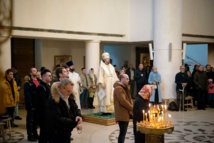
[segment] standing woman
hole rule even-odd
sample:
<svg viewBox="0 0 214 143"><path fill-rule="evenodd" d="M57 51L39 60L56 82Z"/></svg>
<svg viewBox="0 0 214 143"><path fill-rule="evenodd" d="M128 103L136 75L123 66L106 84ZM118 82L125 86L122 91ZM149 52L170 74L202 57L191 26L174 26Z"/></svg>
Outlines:
<svg viewBox="0 0 214 143"><path fill-rule="evenodd" d="M148 83L154 85L158 86L157 87L152 93L152 95L150 99L150 103L151 102L154 104L158 104L162 103L161 89L160 85L161 81L161 77L159 73L158 71L157 73L157 68L155 67L154 66L149 76Z"/></svg>
<svg viewBox="0 0 214 143"><path fill-rule="evenodd" d="M94 73L94 69L92 68L90 69L89 78L90 80L92 85L89 90L89 99L88 100L89 104L89 108L94 109L95 107L94 108L93 103L96 91L97 91L97 78L95 74Z"/></svg>

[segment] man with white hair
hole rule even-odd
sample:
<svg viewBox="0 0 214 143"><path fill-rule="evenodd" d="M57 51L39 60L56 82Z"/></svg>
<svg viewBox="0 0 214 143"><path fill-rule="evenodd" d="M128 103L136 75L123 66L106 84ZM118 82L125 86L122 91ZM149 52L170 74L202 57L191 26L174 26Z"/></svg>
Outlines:
<svg viewBox="0 0 214 143"><path fill-rule="evenodd" d="M102 58L99 70L98 77L99 90L98 93L99 101L100 111L104 113L109 113L114 111L113 100L113 85L118 79L114 68L110 62L110 57L109 53L105 52L102 54Z"/></svg>

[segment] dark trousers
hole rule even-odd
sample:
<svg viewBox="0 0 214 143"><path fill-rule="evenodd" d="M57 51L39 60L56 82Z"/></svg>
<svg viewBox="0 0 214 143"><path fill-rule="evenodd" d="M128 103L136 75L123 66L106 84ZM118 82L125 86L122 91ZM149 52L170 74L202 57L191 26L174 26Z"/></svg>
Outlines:
<svg viewBox="0 0 214 143"><path fill-rule="evenodd" d="M197 90L197 98L198 96L197 104L197 108L200 109L204 109L205 107L205 97L206 91L204 90Z"/></svg>
<svg viewBox="0 0 214 143"><path fill-rule="evenodd" d="M119 124L120 131L118 139L118 143L124 143L127 130L129 122L123 121L118 121L118 126Z"/></svg>
<svg viewBox="0 0 214 143"><path fill-rule="evenodd" d="M89 103L88 107L90 108L93 108L94 106L93 105L94 97L89 97L88 100L88 105Z"/></svg>
<svg viewBox="0 0 214 143"><path fill-rule="evenodd" d="M183 110L184 104L183 102L185 98L186 94L186 90L184 90L184 94L181 90L180 92L179 89L176 89L177 95L177 103L178 109L179 109ZM183 100L183 98L184 98L184 99Z"/></svg>
<svg viewBox="0 0 214 143"><path fill-rule="evenodd" d="M136 124L137 122L133 120L133 134L134 132L135 143L145 143L145 134L143 134L139 131L137 131L137 125Z"/></svg>
<svg viewBox="0 0 214 143"><path fill-rule="evenodd" d="M7 110L7 112L9 116L11 119L11 125L15 124L14 123L14 111L15 107L8 107Z"/></svg>
<svg viewBox="0 0 214 143"><path fill-rule="evenodd" d="M46 130L45 121L41 122L40 123L40 130L39 143L47 143L47 139Z"/></svg>
<svg viewBox="0 0 214 143"><path fill-rule="evenodd" d="M135 86L135 81L134 80L130 80L129 84L130 86L130 91L132 98L135 98L134 92Z"/></svg>
<svg viewBox="0 0 214 143"><path fill-rule="evenodd" d="M27 110L26 123L27 133L28 137L31 136L35 136L33 137L37 136L37 127L36 114L35 110L29 110L31 109Z"/></svg>
<svg viewBox="0 0 214 143"><path fill-rule="evenodd" d="M49 139L48 143L70 143L71 141L70 140L70 136L72 135L65 135L61 136L56 134L56 135L53 136L52 134L49 138Z"/></svg>
<svg viewBox="0 0 214 143"><path fill-rule="evenodd" d="M80 100L81 108L83 108L87 109L88 107L88 101L89 93L87 89L84 89L82 93L80 95Z"/></svg>

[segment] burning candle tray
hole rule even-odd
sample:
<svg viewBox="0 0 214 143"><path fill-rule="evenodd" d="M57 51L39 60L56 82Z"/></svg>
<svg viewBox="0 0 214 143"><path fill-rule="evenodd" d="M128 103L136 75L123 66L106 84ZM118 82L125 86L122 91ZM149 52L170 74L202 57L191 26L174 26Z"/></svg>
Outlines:
<svg viewBox="0 0 214 143"><path fill-rule="evenodd" d="M171 134L174 130L174 126L172 126L164 128L153 128L142 126L139 124L137 124L137 128L139 132L140 131L142 133L147 134L162 135L166 133Z"/></svg>

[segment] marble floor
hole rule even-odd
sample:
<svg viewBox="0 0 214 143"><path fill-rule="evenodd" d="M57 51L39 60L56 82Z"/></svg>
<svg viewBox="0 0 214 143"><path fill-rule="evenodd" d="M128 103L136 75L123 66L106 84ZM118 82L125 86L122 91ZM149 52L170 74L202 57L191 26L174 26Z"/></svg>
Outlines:
<svg viewBox="0 0 214 143"><path fill-rule="evenodd" d="M214 143L214 109L208 108L205 110L195 110L193 109L186 112L169 112L172 116L172 120L175 127L173 134L165 134L165 143ZM109 126L105 126L91 123L83 122L83 130L80 135L75 128L72 133L72 137L74 138L73 143L117 143L118 132L119 132L117 124ZM20 120L15 120L15 123L20 126L17 128L12 128L12 137L7 136L7 142L12 143L17 143L15 142L24 143L30 143L27 140L26 129L25 124L26 112L24 109L20 109L19 114L24 119ZM132 128L132 122L130 122L126 137L125 143L134 143L134 140ZM92 110L84 110L82 113L84 114L99 111L96 109Z"/></svg>

